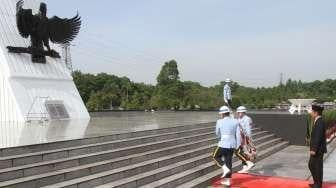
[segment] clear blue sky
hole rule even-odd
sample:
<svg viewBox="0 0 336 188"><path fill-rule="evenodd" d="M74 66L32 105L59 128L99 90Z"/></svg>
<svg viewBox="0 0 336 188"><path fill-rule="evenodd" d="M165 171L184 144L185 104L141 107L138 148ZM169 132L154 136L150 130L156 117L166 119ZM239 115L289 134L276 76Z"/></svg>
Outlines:
<svg viewBox="0 0 336 188"><path fill-rule="evenodd" d="M100 0L94 1L72 0L47 0L49 12L47 16L71 17L78 11L82 17L83 25L79 36L74 42L72 49L72 56L75 69L93 73L104 72L127 77L136 82L155 83L155 79L164 61L175 59L178 63L182 80L190 80L200 82L205 85L214 85L228 77L244 85L251 86L271 86L279 83L280 73L284 72L284 78L300 79L304 81L331 78L335 79L336 65L336 1L332 0L317 1L313 0L202 0Z"/></svg>

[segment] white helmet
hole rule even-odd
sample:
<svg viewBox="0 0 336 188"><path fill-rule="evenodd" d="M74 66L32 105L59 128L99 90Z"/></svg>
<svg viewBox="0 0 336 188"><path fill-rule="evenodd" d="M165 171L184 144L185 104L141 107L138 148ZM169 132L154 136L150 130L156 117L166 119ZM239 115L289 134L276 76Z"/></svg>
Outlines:
<svg viewBox="0 0 336 188"><path fill-rule="evenodd" d="M219 110L219 114L230 113L230 109L226 106L222 106Z"/></svg>
<svg viewBox="0 0 336 188"><path fill-rule="evenodd" d="M237 108L237 112L247 112L247 111L246 107L242 106L240 106Z"/></svg>
<svg viewBox="0 0 336 188"><path fill-rule="evenodd" d="M226 83L230 83L231 81L230 77L229 79L228 77L225 81Z"/></svg>

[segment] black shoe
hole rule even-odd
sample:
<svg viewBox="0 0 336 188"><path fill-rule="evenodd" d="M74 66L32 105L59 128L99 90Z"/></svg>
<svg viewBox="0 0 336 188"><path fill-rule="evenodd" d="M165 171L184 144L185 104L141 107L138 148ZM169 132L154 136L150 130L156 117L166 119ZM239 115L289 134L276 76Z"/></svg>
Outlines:
<svg viewBox="0 0 336 188"><path fill-rule="evenodd" d="M312 188L322 188L322 185L313 184L309 184L309 187Z"/></svg>

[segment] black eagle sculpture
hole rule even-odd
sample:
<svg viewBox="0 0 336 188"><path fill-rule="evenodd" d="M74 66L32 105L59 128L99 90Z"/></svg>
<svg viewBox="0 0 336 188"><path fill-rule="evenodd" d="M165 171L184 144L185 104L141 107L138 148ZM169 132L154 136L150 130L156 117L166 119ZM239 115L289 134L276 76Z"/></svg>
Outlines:
<svg viewBox="0 0 336 188"><path fill-rule="evenodd" d="M81 19L78 14L74 17L70 19L64 18L60 18L56 16L49 18L47 16L47 5L44 3L40 3L39 13L33 15L32 9L23 9L23 0L21 0L16 3L16 19L17 27L19 32L22 37L26 38L30 37L31 42L31 46L27 48L23 47L15 47L7 46L9 52L18 53L28 53L32 55L32 61L36 63L46 63L46 59L45 56L49 56L55 58L60 58L59 53L54 50L50 48L49 40L54 43L65 45L70 43L77 35L79 32L81 24ZM44 50L44 45L47 49L47 51Z"/></svg>

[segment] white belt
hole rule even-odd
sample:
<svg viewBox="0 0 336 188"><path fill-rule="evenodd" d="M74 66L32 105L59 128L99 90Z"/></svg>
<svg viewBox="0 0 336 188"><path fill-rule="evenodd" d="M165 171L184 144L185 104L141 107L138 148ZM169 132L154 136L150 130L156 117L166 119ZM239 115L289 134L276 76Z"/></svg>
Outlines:
<svg viewBox="0 0 336 188"><path fill-rule="evenodd" d="M221 135L221 139L227 138L225 139L230 138L235 138L235 136L233 135Z"/></svg>

